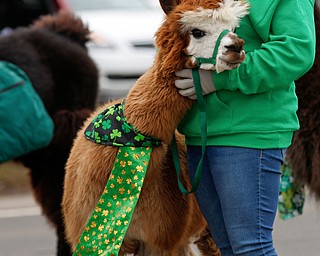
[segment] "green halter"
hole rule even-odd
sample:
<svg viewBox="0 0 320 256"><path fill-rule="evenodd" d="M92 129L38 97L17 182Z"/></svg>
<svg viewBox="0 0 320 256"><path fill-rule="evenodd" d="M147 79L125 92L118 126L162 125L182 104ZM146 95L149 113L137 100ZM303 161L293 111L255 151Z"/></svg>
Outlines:
<svg viewBox="0 0 320 256"><path fill-rule="evenodd" d="M202 58L196 57L198 67L192 69L193 80L194 82L196 93L200 114L201 133L202 149L202 153L201 158L198 164L192 184L191 190L189 191L184 187L180 180L180 164L177 145L175 137L173 138L172 145L173 157L174 163L178 178L178 184L180 189L182 193L186 194L190 194L196 191L199 185L201 179L202 173L202 167L203 159L205 154L207 137L207 119L206 106L206 102L202 93L199 71L199 66L204 63L207 63L215 65L216 63L216 59L220 43L222 39L226 34L230 32L229 30L222 31L217 40L213 54L212 58Z"/></svg>
<svg viewBox="0 0 320 256"><path fill-rule="evenodd" d="M222 31L217 40L212 57L210 58L205 58L197 57L193 56L196 58L198 67L198 69L201 64L211 64L216 65L216 59L218 52L218 48L219 50L220 43L223 37L231 31L229 30L225 29L227 30ZM196 88L197 90L197 87Z"/></svg>

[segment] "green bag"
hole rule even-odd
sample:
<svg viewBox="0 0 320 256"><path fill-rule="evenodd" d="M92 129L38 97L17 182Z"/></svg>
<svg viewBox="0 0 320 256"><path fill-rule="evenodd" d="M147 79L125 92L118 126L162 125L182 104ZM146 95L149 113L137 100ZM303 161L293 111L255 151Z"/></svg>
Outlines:
<svg viewBox="0 0 320 256"><path fill-rule="evenodd" d="M26 74L18 67L11 63L0 61L0 163L13 159L48 145L52 139L54 128L53 122L46 110L42 101L34 89L30 80Z"/></svg>
<svg viewBox="0 0 320 256"><path fill-rule="evenodd" d="M281 178L280 188L280 192L278 204L278 210L280 218L284 220L291 219L295 217L303 214L303 210L305 199L305 190L303 185L294 179L291 168L287 164L286 158L285 161L281 168L282 173Z"/></svg>

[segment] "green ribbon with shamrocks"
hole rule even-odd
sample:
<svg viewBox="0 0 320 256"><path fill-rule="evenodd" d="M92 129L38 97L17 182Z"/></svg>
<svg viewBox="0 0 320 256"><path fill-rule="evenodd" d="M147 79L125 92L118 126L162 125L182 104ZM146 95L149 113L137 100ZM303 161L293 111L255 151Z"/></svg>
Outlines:
<svg viewBox="0 0 320 256"><path fill-rule="evenodd" d="M86 138L96 143L106 145L119 147L118 153L112 170L103 193L100 198L82 234L79 242L72 256L89 256L102 255L115 256L119 254L119 251L128 228L136 205L138 201L150 159L152 148L162 143L158 139L143 135L128 123L126 121L123 110L123 104L117 104L108 108L97 116L85 131Z"/></svg>

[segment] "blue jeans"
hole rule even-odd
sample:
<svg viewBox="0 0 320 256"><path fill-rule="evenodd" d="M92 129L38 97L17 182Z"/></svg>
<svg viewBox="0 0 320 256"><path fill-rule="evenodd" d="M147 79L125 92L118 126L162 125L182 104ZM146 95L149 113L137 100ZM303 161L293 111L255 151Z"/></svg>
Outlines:
<svg viewBox="0 0 320 256"><path fill-rule="evenodd" d="M282 166L285 150L283 149L256 149L233 147L207 146L206 153L203 164L203 171L201 181L198 189L195 193L198 203L203 214L207 221L214 240L215 241L223 256L231 256L235 255L248 256L275 256L277 255L273 246L272 233L274 221L276 213L280 186L281 164ZM187 146L187 153L190 176L192 180L201 155L201 147L193 146Z"/></svg>

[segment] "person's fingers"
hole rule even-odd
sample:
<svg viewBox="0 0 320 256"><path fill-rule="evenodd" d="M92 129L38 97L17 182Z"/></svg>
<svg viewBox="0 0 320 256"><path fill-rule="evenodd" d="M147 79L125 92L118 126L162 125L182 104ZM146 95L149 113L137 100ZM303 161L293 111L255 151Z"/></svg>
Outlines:
<svg viewBox="0 0 320 256"><path fill-rule="evenodd" d="M179 79L175 81L175 86L179 89L187 89L195 86L194 85L194 84L192 79Z"/></svg>
<svg viewBox="0 0 320 256"><path fill-rule="evenodd" d="M192 79L192 69L182 69L182 70L175 72L175 75L179 77L186 78L188 78Z"/></svg>
<svg viewBox="0 0 320 256"><path fill-rule="evenodd" d="M184 89L183 90L179 90L179 93L183 96L187 97L191 97L195 95L196 95L195 89L193 86L192 88Z"/></svg>
<svg viewBox="0 0 320 256"><path fill-rule="evenodd" d="M194 100L198 99L197 98L196 94L193 95L188 97L191 99Z"/></svg>

